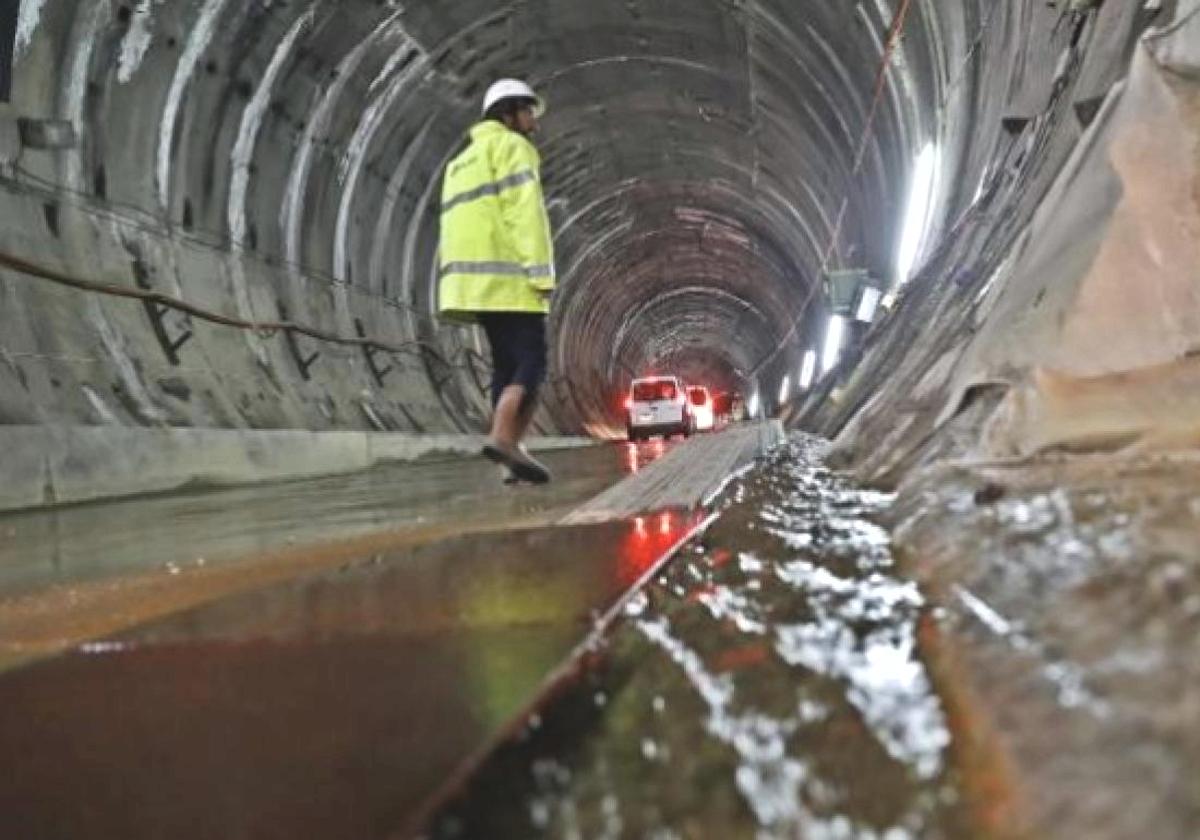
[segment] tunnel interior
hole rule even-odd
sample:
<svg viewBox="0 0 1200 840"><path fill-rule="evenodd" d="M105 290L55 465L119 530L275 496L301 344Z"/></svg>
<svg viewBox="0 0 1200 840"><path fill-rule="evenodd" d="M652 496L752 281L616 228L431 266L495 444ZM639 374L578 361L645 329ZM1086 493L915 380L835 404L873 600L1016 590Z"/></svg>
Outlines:
<svg viewBox="0 0 1200 840"><path fill-rule="evenodd" d="M1200 616L1196 453L1200 426L1200 0L185 0L0 0L0 671L37 679L59 662L123 652L106 633L198 624L192 609L278 585L322 627L322 602L304 595L307 573L363 579L362 603L400 623L416 615L377 591L385 546L404 543L396 568L420 554L442 575L442 549L458 553L467 597L507 584L475 605L534 636L528 590L556 609L599 586L584 578L559 591L494 545L506 533L517 551L558 572L590 552L608 564L627 619L654 586L660 613L634 622L665 658L632 670L649 679L643 712L658 721L655 679L674 668L687 679L698 736L680 738L678 755L699 755L730 709L727 674L794 675L870 654L859 633L876 607L903 607L903 622L880 634L908 657L861 663L864 680L895 671L910 688L913 656L930 662L929 687L962 729L944 743L974 776L980 825L1031 808L1046 834L1141 836L1157 821L1194 834L1197 676L1191 653ZM550 450L551 486L497 489L495 466L476 455L489 417L490 358L484 334L437 318L438 206L443 167L462 146L489 82L524 77L550 101L538 138L559 273L549 323L550 373L528 445ZM624 434L622 400L633 377L665 373L743 396L751 414L767 418L678 443L592 445ZM433 635L476 613L438 584L392 584L438 614ZM881 299L875 320L844 312L831 277L869 277ZM120 738L121 726L87 727L70 704L88 698L70 680L42 684L69 726ZM694 657L662 633L679 611L710 625ZM758 709L725 745L765 755ZM604 545L576 527L596 511L623 524ZM23 739L44 708L26 700L3 721ZM59 754L35 739L28 748L49 780L61 780ZM662 764L666 784L708 798L711 789ZM69 738L86 760L114 790L103 752ZM600 613L592 603L571 615L565 646ZM841 768L848 744L831 725L821 740ZM277 614L246 597L238 614L268 623ZM888 709L921 710L912 693L885 694ZM809 633L833 643L819 663L807 658ZM848 729L872 722L849 692ZM391 700L380 695L385 728L402 736ZM362 637L361 610L346 610L346 636ZM487 704L497 693L472 683L462 693ZM179 674L207 683L181 649ZM529 686L544 675L517 654ZM688 821L714 804L688 799ZM619 738L642 761L642 738ZM280 743L305 746L285 724ZM802 600L815 620L795 623Z"/></svg>
<svg viewBox="0 0 1200 840"><path fill-rule="evenodd" d="M1011 137L1005 119L1055 84L1052 57L1076 42L1090 19L1036 2L857 2L821 3L646 0L581 5L539 0L518 3L234 2L219 0L128 3L25 0L18 19L13 104L20 113L70 122L77 140L67 148L24 151L6 196L9 242L70 275L161 291L248 321L298 321L338 335L377 337L400 349L373 359L354 348L199 323L180 313L146 310L104 297L10 282L4 334L9 356L0 411L4 421L254 428L476 430L486 414L487 353L479 335L438 324L434 300L438 186L442 168L475 118L485 85L504 74L528 78L551 102L539 139L561 277L552 317L551 376L538 426L544 431L610 434L620 425L620 395L633 376L668 370L719 389L774 396L824 338L829 313L821 282L826 268L861 268L894 286L901 224L915 157L929 143L939 148L939 178L930 218L936 231L968 206Z"/></svg>
<svg viewBox="0 0 1200 840"><path fill-rule="evenodd" d="M636 376L665 372L740 395L764 413L778 411L805 386L837 360L826 274L843 269L866 271L892 301L983 202L1012 230L1027 221L1107 94L1125 75L1137 36L1155 16L1174 13L1158 4L878 0L816 4L761 0L633 0L582 5L540 0L508 3L156 0L136 3L24 0L16 22L11 111L45 135L12 154L3 195L5 251L54 275L86 282L69 289L20 270L6 274L0 419L4 424L325 431L469 432L487 423L489 358L480 332L446 325L436 317L437 202L443 165L461 147L487 84L499 76L526 77L551 103L538 138L560 275L550 322L550 374L535 427L543 433L619 436L626 385ZM1001 262L1007 242L973 257L976 274ZM916 191L923 209L915 225L906 219ZM142 305L107 292L136 288Z"/></svg>

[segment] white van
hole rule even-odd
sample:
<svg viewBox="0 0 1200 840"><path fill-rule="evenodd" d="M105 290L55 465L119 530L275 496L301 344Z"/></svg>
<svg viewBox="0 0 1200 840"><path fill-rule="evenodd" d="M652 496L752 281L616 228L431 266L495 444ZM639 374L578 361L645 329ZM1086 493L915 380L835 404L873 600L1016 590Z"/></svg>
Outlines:
<svg viewBox="0 0 1200 840"><path fill-rule="evenodd" d="M632 383L629 397L626 402L628 439L632 442L658 434L668 437L673 434L690 435L694 430L692 417L683 383L675 376L659 376L637 379Z"/></svg>

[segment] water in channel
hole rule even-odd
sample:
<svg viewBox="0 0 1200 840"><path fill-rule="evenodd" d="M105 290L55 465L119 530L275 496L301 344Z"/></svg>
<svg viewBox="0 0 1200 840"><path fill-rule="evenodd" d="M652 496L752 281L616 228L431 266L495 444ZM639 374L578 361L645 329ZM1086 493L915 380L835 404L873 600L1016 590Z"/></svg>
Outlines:
<svg viewBox="0 0 1200 840"><path fill-rule="evenodd" d="M795 436L730 486L719 501L720 516L701 538L686 547L627 609L583 673L548 702L515 740L495 753L462 792L431 823L435 837L672 838L947 838L972 836L947 755L950 738L946 717L920 656L918 638L929 608L917 588L895 570L888 533L878 523L892 497L864 489L822 465L823 444L812 438Z"/></svg>

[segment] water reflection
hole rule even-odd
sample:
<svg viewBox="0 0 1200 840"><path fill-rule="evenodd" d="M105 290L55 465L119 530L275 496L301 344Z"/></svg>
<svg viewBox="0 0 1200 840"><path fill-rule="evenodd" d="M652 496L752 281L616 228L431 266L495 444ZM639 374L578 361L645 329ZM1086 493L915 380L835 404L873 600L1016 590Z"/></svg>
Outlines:
<svg viewBox="0 0 1200 840"><path fill-rule="evenodd" d="M589 632L594 614L607 608L692 526L691 517L663 511L643 523L625 522L467 537L393 554L364 558L337 571L242 595L80 647L72 653L0 677L0 756L21 757L21 770L0 787L0 808L7 837L211 838L384 837L401 825L426 796L529 701L543 680Z"/></svg>
<svg viewBox="0 0 1200 840"><path fill-rule="evenodd" d="M609 639L609 655L580 685L542 713L539 727L524 742L501 751L436 825L440 837L584 837L930 838L970 836L944 756L950 737L940 704L917 652L917 627L926 607L918 589L895 574L887 533L872 521L891 501L890 496L862 490L822 466L820 444L800 437L725 491L722 516L699 543L685 547L643 596L626 605L626 622ZM641 522L641 539L654 535L655 521Z"/></svg>
<svg viewBox="0 0 1200 840"><path fill-rule="evenodd" d="M666 454L670 447L664 440L657 438L652 440L639 443L627 442L619 444L623 453L622 458L625 471L629 474L636 474L653 462Z"/></svg>
<svg viewBox="0 0 1200 840"><path fill-rule="evenodd" d="M621 587L627 588L640 580L648 570L682 539L698 526L703 518L702 514L695 512L668 510L636 517L630 523L622 523L625 531L621 544L618 572L618 580Z"/></svg>

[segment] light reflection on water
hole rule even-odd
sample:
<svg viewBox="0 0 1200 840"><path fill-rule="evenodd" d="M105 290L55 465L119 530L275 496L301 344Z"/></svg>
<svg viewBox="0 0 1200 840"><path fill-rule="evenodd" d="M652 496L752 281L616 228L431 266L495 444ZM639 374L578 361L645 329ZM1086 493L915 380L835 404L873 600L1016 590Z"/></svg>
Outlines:
<svg viewBox="0 0 1200 840"><path fill-rule="evenodd" d="M885 511L893 497L859 488L821 465L822 444L809 438L795 438L728 488L718 504L723 514L700 542L682 551L649 588L626 606L625 621L609 639L607 662L580 687L578 703L567 697L545 711L542 728L493 762L455 813L457 831L442 836L484 836L502 829L517 836L576 837L641 837L868 838L896 840L963 836L957 791L944 754L951 739L944 714L918 653L918 622L927 607L919 589L895 572L888 533L872 520ZM521 812L509 823L514 779L526 774Z"/></svg>
<svg viewBox="0 0 1200 840"><path fill-rule="evenodd" d="M874 736L893 758L908 765L921 780L935 780L943 770L942 754L951 739L941 708L917 653L916 630L924 600L914 584L894 577L888 532L864 517L884 510L891 496L839 487L829 472L814 468L814 450L797 446L792 451L794 488L776 503L765 505L757 516L787 551L768 546L768 556L742 551L738 567L751 578L766 572L805 604L806 619L798 622L769 621L773 601L784 593L746 587L711 586L696 598L714 621L731 623L741 634L772 636L775 653L790 666L837 681ZM732 747L740 757L735 782L768 837L774 831L803 828L806 836L869 836L843 814L824 821L805 808L802 787L813 776L809 765L788 748L788 739L803 725L821 724L822 716L774 718L758 712L735 714L729 710L739 686L735 674L715 676L705 669L702 659L673 634L667 618L659 616L638 619L634 625L680 667L709 709L707 732ZM849 573L841 576L821 563L830 556L850 559ZM906 829L894 826L882 836L908 836Z"/></svg>

